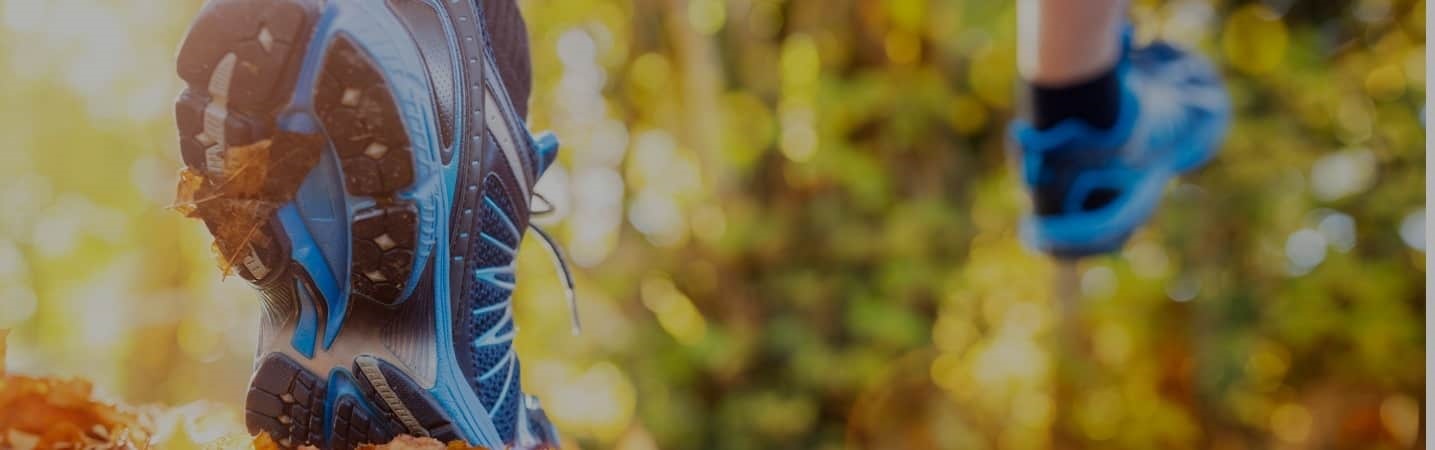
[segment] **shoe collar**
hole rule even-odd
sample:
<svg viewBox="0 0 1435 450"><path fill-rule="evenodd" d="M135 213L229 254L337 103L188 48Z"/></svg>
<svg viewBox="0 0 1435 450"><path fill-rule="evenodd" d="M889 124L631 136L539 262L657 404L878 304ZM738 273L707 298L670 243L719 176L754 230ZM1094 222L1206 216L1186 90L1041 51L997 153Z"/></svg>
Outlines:
<svg viewBox="0 0 1435 450"><path fill-rule="evenodd" d="M1029 184L1035 184L1046 154L1067 151L1087 151L1091 149L1106 149L1110 151L1119 151L1130 139L1136 128L1140 105L1129 86L1124 73L1121 76L1122 94L1116 122L1109 128L1095 127L1083 120L1073 118L1062 121L1048 129L1038 129L1028 121L1013 122L1011 133L1014 140L1019 143L1024 177Z"/></svg>
<svg viewBox="0 0 1435 450"><path fill-rule="evenodd" d="M1109 149L1116 152L1127 143L1134 132L1140 112L1140 105L1130 80L1131 58L1134 42L1134 28L1128 24L1123 28L1121 36L1121 54L1114 69L1120 86L1121 96L1116 122L1109 128L1095 127L1083 120L1075 118L1066 119L1047 129L1037 129L1030 121L1019 120L1012 123L1010 135L1020 146L1023 174L1028 184L1036 184L1043 160L1041 156L1048 153L1074 149Z"/></svg>

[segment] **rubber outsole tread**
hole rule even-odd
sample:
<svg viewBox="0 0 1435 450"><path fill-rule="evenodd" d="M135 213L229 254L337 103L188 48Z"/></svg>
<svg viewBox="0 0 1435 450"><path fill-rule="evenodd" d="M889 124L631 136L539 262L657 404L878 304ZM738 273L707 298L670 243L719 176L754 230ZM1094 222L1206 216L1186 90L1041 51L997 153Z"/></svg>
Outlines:
<svg viewBox="0 0 1435 450"><path fill-rule="evenodd" d="M344 397L335 402L334 422L331 435L330 448L348 449L357 447L364 444L377 444L386 443L393 439L393 433L387 432L381 424L369 416L362 407L358 406L357 401L349 397Z"/></svg>
<svg viewBox="0 0 1435 450"><path fill-rule="evenodd" d="M305 445L323 446L323 409L325 388L319 377L282 354L271 354L264 359L254 373L246 399L245 412L247 428L252 435L267 431L275 442L287 448L294 448Z"/></svg>
<svg viewBox="0 0 1435 450"><path fill-rule="evenodd" d="M395 430L402 430L401 425L385 416L373 417L362 404L378 405L379 398L367 393L363 400L345 394L333 401L331 421L327 441L324 434L326 385L323 379L283 354L266 355L254 374L246 400L245 410L247 427L251 434L266 432L281 447L290 449L308 445L333 449L351 449L367 444L380 444L390 442L396 435Z"/></svg>
<svg viewBox="0 0 1435 450"><path fill-rule="evenodd" d="M356 375L360 389L385 416L389 423L397 424L408 431L411 435L432 437L442 442L450 442L461 439L451 420L436 403L427 396L419 385L393 365L381 360L369 358L372 367L369 371L362 367L364 357L360 357L355 363L352 370ZM396 411L389 406L390 399L385 399L385 395L392 395L392 400L401 404L404 411ZM381 389L388 391L380 393Z"/></svg>
<svg viewBox="0 0 1435 450"><path fill-rule="evenodd" d="M397 198L398 192L414 182L413 152L395 102L384 79L370 59L345 38L339 37L332 43L325 60L315 101L316 110L335 148L345 175L345 187L350 195L373 197L377 205L356 212L352 220L351 293L388 306L398 303L412 272L417 234L418 215L416 207L410 202Z"/></svg>
<svg viewBox="0 0 1435 450"><path fill-rule="evenodd" d="M355 295L364 296L378 302L388 304L397 299L405 287L405 282L413 267L417 217L417 211L412 204L392 204L364 209L355 215L352 227L353 249L351 281Z"/></svg>
<svg viewBox="0 0 1435 450"><path fill-rule="evenodd" d="M194 180L187 206L191 216L202 219L215 238L215 247L226 272L232 271L254 283L265 279L284 263L288 252L272 212L290 199L311 168L318 162L322 144L321 136L274 132L275 116L286 100L284 94L295 80L302 51L317 13L317 2L310 0L216 0L208 2L181 45L176 70L188 86L176 101L175 112L182 157Z"/></svg>
<svg viewBox="0 0 1435 450"><path fill-rule="evenodd" d="M387 197L413 183L412 151L395 103L384 80L368 59L344 38L337 38L329 51L316 98L316 109L335 146L345 172L346 187L351 195Z"/></svg>

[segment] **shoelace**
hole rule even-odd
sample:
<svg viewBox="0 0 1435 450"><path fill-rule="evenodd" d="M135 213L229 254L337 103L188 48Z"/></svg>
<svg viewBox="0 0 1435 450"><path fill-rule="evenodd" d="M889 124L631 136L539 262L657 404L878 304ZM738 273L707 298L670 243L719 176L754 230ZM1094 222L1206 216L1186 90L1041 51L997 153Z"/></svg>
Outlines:
<svg viewBox="0 0 1435 450"><path fill-rule="evenodd" d="M567 263L566 258L559 244L550 234L537 225L530 222L528 227L539 237L551 256L556 270L564 283L566 298L569 307L571 332L576 336L581 334L582 329L576 294L575 282ZM539 217L550 214L554 211L553 204L540 194L534 193L535 198L550 207L540 210L531 210L529 215Z"/></svg>

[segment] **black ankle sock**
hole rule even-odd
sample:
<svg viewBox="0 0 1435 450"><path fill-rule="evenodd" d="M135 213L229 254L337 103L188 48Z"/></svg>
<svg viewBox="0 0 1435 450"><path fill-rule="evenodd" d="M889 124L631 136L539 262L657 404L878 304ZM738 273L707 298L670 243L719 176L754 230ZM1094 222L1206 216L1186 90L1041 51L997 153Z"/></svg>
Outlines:
<svg viewBox="0 0 1435 450"><path fill-rule="evenodd" d="M515 0L483 1L484 11L485 27L490 39L500 74L511 99L519 115L526 118L531 82L531 65L526 25Z"/></svg>
<svg viewBox="0 0 1435 450"><path fill-rule="evenodd" d="M1118 116L1121 99L1121 85L1114 66L1113 68L1091 79L1064 86L1042 86L1030 83L1031 117L1037 129L1045 130L1054 126L1065 120L1073 118L1079 119L1092 126L1105 129L1114 126Z"/></svg>

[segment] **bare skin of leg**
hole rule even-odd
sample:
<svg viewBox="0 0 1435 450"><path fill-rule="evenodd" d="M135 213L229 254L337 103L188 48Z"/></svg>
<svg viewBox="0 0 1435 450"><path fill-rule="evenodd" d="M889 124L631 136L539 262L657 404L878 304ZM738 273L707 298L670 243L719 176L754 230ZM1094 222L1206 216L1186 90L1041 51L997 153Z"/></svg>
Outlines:
<svg viewBox="0 0 1435 450"><path fill-rule="evenodd" d="M1019 72L1025 80L1036 85L1052 87L1074 84L1096 77L1112 67L1120 55L1120 42L1118 38L1125 20L1127 0L1018 0Z"/></svg>

